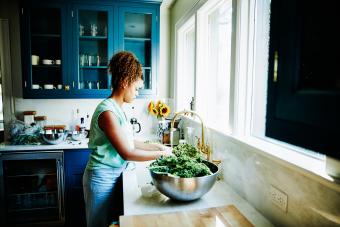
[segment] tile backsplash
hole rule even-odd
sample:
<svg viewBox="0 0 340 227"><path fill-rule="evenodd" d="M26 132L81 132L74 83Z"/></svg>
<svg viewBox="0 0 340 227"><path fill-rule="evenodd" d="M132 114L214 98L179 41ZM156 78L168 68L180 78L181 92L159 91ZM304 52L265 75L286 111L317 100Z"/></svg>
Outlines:
<svg viewBox="0 0 340 227"><path fill-rule="evenodd" d="M15 107L16 117L21 120L23 119L22 113L23 111L32 110L36 111L38 116L39 115L47 116L47 124L64 124L68 126L72 124L74 114L77 109L79 109L80 115L85 117L88 113L91 118L94 111L96 107L103 99L27 99L15 98ZM133 103L122 105L129 121L133 117L137 118L138 121L141 125L141 132L137 134L137 136L144 137L148 137L155 133L157 121L155 117L148 114L147 109L148 104L151 99L135 99ZM165 102L169 104L172 110L172 99L161 99ZM151 100L157 100L156 98Z"/></svg>

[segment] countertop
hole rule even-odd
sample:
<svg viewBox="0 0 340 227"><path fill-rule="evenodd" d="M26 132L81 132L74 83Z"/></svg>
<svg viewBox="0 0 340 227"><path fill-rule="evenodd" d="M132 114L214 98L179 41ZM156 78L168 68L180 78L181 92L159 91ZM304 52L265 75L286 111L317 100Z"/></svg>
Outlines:
<svg viewBox="0 0 340 227"><path fill-rule="evenodd" d="M210 208L196 210L182 211L169 213L157 214L140 215L124 216L120 216L120 227L158 227L160 226L165 227L197 227L195 226L206 227L216 226L223 227L254 227L234 205L225 206Z"/></svg>
<svg viewBox="0 0 340 227"><path fill-rule="evenodd" d="M189 202L176 202L163 195L158 192L154 193L153 196L149 197L142 196L141 189L143 186L148 185L151 181L151 177L148 171L147 167L151 162L135 162L137 168L130 170L123 171L123 182L124 204L124 215L139 215L163 213L172 212L193 210L228 205L234 205L253 225L262 227L273 226L270 222L248 203L235 192L233 190L229 185L222 181L217 181L211 190L200 199Z"/></svg>
<svg viewBox="0 0 340 227"><path fill-rule="evenodd" d="M32 150L36 151L49 150L57 150L76 149L87 149L88 147L88 139L86 139L82 141L75 141L67 140L64 142L57 145L44 145L46 144L40 145L11 145L7 143L4 143L0 144L0 152L4 152L9 151L11 152L16 151L28 151Z"/></svg>
<svg viewBox="0 0 340 227"><path fill-rule="evenodd" d="M60 144L56 145L49 145L45 144L39 145L11 145L7 142L3 143L0 144L0 152L4 152L9 151L7 152L20 151L30 151L32 150L36 151L40 151L47 150L45 151L52 150L56 150L77 149L87 149L88 147L88 138L82 141L74 141L69 138L66 141ZM134 138L137 140L142 141L150 140L148 141L156 141L157 137L153 135L146 135L140 136L142 135L138 135Z"/></svg>

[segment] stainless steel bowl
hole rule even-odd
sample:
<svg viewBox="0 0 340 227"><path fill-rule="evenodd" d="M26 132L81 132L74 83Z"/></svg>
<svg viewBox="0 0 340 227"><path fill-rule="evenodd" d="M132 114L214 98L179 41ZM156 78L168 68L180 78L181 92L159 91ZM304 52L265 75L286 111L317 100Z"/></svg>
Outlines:
<svg viewBox="0 0 340 227"><path fill-rule="evenodd" d="M41 133L43 140L47 143L53 145L59 144L65 141L67 136L67 132L57 132L49 133L43 132L45 133Z"/></svg>
<svg viewBox="0 0 340 227"><path fill-rule="evenodd" d="M213 174L206 176L201 177L185 178L176 177L154 172L151 169L150 172L153 183L158 190L163 194L167 196L172 199L182 201L189 201L198 199L202 197L206 193L210 190L216 181L217 175L219 171L218 167L214 164L210 162L205 161L205 163L210 169Z"/></svg>

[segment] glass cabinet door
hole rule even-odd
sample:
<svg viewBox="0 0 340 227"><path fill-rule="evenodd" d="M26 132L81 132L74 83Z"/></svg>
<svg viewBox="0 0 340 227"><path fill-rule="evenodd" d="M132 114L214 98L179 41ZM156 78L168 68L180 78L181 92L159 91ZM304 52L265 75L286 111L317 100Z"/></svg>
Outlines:
<svg viewBox="0 0 340 227"><path fill-rule="evenodd" d="M151 9L120 8L120 21L122 21L120 35L122 48L127 51L130 51L134 53L142 65L143 69L143 73L144 87L140 93L141 95L153 94L155 91L155 87L156 83L155 76L157 71L156 66L157 66L156 61L157 56L156 55L158 47L155 45L158 43L158 39L156 35L156 12Z"/></svg>
<svg viewBox="0 0 340 227"><path fill-rule="evenodd" d="M25 84L25 88L32 91L35 90L40 92L43 91L50 90L50 92L54 89L63 89L65 81L64 81L63 76L64 60L62 51L63 49L63 38L62 25L63 11L61 7L48 6L50 7L32 7L29 11L29 19L26 20L28 24L28 47L30 50L26 53L31 53L27 56L27 66L25 72L29 75L24 82Z"/></svg>
<svg viewBox="0 0 340 227"><path fill-rule="evenodd" d="M77 71L75 81L75 89L84 93L93 94L103 91L108 91L111 87L111 78L107 68L109 58L112 53L113 48L111 39L112 29L109 21L112 21L112 13L111 9L103 8L94 8L78 7L77 16L76 34L73 36L77 37L77 50L75 59L78 59L77 64Z"/></svg>

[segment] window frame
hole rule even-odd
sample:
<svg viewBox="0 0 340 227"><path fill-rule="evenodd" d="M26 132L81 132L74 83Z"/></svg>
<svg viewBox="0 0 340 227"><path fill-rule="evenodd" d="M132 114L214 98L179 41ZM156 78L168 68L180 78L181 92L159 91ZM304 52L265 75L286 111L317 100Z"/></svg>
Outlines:
<svg viewBox="0 0 340 227"><path fill-rule="evenodd" d="M179 86L179 80L180 82L179 75L182 73L180 68L182 60L182 54L183 50L181 45L184 40L182 40L186 37L185 35L192 27L193 25L194 29L194 33L195 39L196 41L196 17L195 15L191 15L183 24L176 29L176 51L178 54L176 58L176 60L177 58L175 70L176 68L176 76L174 81L175 87L174 85L175 106L176 110L181 108L180 104L178 100ZM194 62L195 64L193 68L194 74L193 97L196 97L196 75L195 77L196 71L196 43L195 41L194 54Z"/></svg>
<svg viewBox="0 0 340 227"><path fill-rule="evenodd" d="M235 65L231 73L230 120L233 132L229 134L219 132L236 143L245 144L252 147L253 151L300 172L330 186L333 186L333 180L325 171L326 156L321 154L274 139L269 138L264 136L265 130L266 103L268 71L269 39L270 0L239 0L233 2L233 10L237 13L233 13L234 33L232 42L235 43L233 62L230 64ZM193 15L205 1L201 0L177 23L175 29L187 18ZM177 39L175 40L175 58L176 59L177 43ZM190 120L196 120L189 117L184 117ZM175 61L175 70L176 68L176 60Z"/></svg>
<svg viewBox="0 0 340 227"><path fill-rule="evenodd" d="M205 62L200 59L202 50L197 46L203 41L198 39L199 33L204 34L207 30L207 28L202 29L198 29L199 20L203 17L198 14L207 14L215 9L226 0L199 0L188 13L187 13L176 23L175 28L175 46L174 81L173 91L174 97L174 103L175 109L179 110L177 85L179 80L179 54L181 50L179 50L180 46L179 42L180 40L180 36L179 32L183 27L187 21L194 17L195 21L195 57L194 96L197 105L198 94L197 89L199 81L198 78L201 76L197 74L204 74L204 72L199 72L203 69L199 66L201 62ZM224 131L216 130L221 133L226 134L231 134L233 129L234 107L234 89L233 85L235 68L234 66L235 60L235 56L236 50L235 45L231 45L231 60L230 65L231 65L229 82L230 86L229 95L229 114L228 129ZM236 15L234 12L232 15L232 27L231 42L232 44L236 42L236 35L234 31L236 27ZM232 2L232 10L236 9L236 0L228 0ZM203 9L204 6L208 9ZM207 69L202 70L204 71Z"/></svg>
<svg viewBox="0 0 340 227"><path fill-rule="evenodd" d="M230 4L233 9L233 3L237 1L233 0L211 0L207 2L196 12L197 22L196 31L197 29L196 44L197 46L196 51L197 55L196 56L196 91L195 96L196 104L196 108L204 119L208 119L208 112L209 108L207 104L208 100L202 97L206 96L198 91L201 86L207 88L203 84L210 83L207 81L205 81L207 75L210 70L207 64L210 52L208 48L210 43L209 38L210 29L208 21L211 14L212 13L224 4ZM233 49L233 41L235 44L235 39L233 39L234 21L234 14L232 11L231 20L231 32L230 37L231 41L230 50L230 68L228 68L229 74L226 82L228 85L228 111L228 117L218 120L227 120L226 128L221 129L215 128L215 125L209 125L209 120L205 121L211 128L222 133L228 134L232 134L232 127L230 119L230 110L232 110L233 103L229 100L233 99L231 85L232 78L231 80L234 65L231 63L235 57Z"/></svg>
<svg viewBox="0 0 340 227"><path fill-rule="evenodd" d="M265 136L265 121L266 117L268 68L270 15L270 0L240 0L237 9L237 39L242 41L237 42L237 67L235 75L235 114L234 125L234 130L231 138L246 144L254 148L254 151L291 168L293 168L328 185L333 186L331 182L335 181L325 172L325 164L326 156L319 153L274 139ZM245 63L247 69L239 68ZM242 50L242 46L248 47Z"/></svg>

